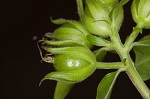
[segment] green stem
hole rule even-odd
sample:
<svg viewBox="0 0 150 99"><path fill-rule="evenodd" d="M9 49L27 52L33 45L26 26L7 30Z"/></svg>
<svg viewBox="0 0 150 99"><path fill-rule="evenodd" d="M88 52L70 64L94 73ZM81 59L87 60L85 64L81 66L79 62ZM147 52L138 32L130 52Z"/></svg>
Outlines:
<svg viewBox="0 0 150 99"><path fill-rule="evenodd" d="M125 67L123 66L125 65L121 62L113 62L109 63L101 62L97 62L96 67L98 69L117 69Z"/></svg>
<svg viewBox="0 0 150 99"><path fill-rule="evenodd" d="M134 85L137 89L144 99L150 99L150 91L149 89L141 78L137 71L136 70L134 66L134 64L129 54L130 49L131 50L129 46L131 46L131 45L134 40L136 36L135 34L134 36L134 31L131 38L130 36L126 44L124 45L126 46L123 46L120 40L119 34L117 33L113 33L113 36L112 34L111 38L114 48L119 55L122 61L124 61L125 58L126 61L125 62L126 72L128 75L130 79Z"/></svg>
<svg viewBox="0 0 150 99"><path fill-rule="evenodd" d="M75 1L77 2L77 8L80 19L83 19L82 18L84 14L84 13L83 0L79 0ZM81 20L81 21L82 21L83 20Z"/></svg>
<svg viewBox="0 0 150 99"><path fill-rule="evenodd" d="M146 84L144 82L141 78L137 71L136 70L134 66L135 65L130 64L130 66L128 63L129 66L126 72L134 85L140 93L144 99L150 99L150 91Z"/></svg>
<svg viewBox="0 0 150 99"><path fill-rule="evenodd" d="M133 46L133 42L134 42L140 31L141 33L142 31L142 29L137 27L137 25L134 29L133 27L133 30L131 34L126 41L124 45L126 47L128 47L128 51L130 51L131 50Z"/></svg>

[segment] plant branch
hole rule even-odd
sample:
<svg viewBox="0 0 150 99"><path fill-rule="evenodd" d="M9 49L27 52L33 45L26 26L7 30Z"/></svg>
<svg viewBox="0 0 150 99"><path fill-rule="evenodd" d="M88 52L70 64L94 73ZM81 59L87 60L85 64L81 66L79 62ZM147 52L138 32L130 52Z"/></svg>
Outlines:
<svg viewBox="0 0 150 99"><path fill-rule="evenodd" d="M126 72L134 85L140 93L144 99L150 99L150 91L146 84L144 82L136 70L134 66L135 65L130 64L129 67Z"/></svg>
<svg viewBox="0 0 150 99"><path fill-rule="evenodd" d="M128 46L131 46L137 35L137 33L133 30L134 31L129 38L124 46L122 44L120 40L119 34L117 33L113 33L113 35L111 37L112 43L114 47L114 48L119 55L122 61L123 62L125 58L125 65L124 67L126 68L126 72L128 75L130 79L134 85L140 93L144 99L150 99L150 91L146 84L144 82L141 78L137 71L136 70L134 66L134 64L129 54L129 52L131 48Z"/></svg>
<svg viewBox="0 0 150 99"><path fill-rule="evenodd" d="M98 69L115 69L124 68L124 63L120 62L112 62L108 63L102 62L97 62L96 67Z"/></svg>
<svg viewBox="0 0 150 99"><path fill-rule="evenodd" d="M124 45L124 46L128 48L128 52L132 49L133 45L133 43L140 32L142 32L142 29L137 27L138 26L134 27L132 32L126 41Z"/></svg>

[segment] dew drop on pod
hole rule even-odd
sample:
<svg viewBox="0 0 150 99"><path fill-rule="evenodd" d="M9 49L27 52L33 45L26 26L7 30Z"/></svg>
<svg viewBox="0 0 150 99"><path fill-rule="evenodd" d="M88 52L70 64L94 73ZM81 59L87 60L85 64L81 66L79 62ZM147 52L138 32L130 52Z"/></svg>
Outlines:
<svg viewBox="0 0 150 99"><path fill-rule="evenodd" d="M150 0L133 0L132 4L131 13L132 11L132 16L135 22L136 22L138 27L141 28L149 29L150 27Z"/></svg>
<svg viewBox="0 0 150 99"><path fill-rule="evenodd" d="M77 45L81 45L85 46L89 48L93 47L92 46L89 41L88 41L86 37L89 33L82 25L81 23L77 21L70 20L65 22L62 25L54 31L54 33L46 34L46 37L48 37L52 39L48 40L46 38L45 43L49 45L60 46L68 46Z"/></svg>
<svg viewBox="0 0 150 99"><path fill-rule="evenodd" d="M86 0L85 8L83 12L81 12L81 17L80 17L82 22L87 29L92 33L99 36L105 37L109 37L112 32L112 28L113 29L118 32L120 28L123 18L123 9L119 10L119 15L118 13L117 17L112 17L112 15L111 15L113 12L115 5L117 2L117 0L111 0L113 1L108 0L104 1L106 0L101 1L103 0ZM80 11L79 12L80 14ZM83 13L85 14L82 14Z"/></svg>
<svg viewBox="0 0 150 99"><path fill-rule="evenodd" d="M54 54L53 63L54 67L56 71L48 74L43 78L43 80L47 79L60 81L71 82L76 83L81 81L85 79L89 76L94 72L96 68L95 65L96 61L94 56L90 50L84 47L65 47L61 48L45 48L46 50L47 51L53 54Z"/></svg>

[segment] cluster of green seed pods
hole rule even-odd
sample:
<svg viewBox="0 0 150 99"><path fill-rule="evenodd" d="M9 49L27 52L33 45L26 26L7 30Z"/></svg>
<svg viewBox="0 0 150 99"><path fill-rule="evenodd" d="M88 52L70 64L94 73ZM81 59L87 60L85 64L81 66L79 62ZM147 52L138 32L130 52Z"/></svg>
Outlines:
<svg viewBox="0 0 150 99"><path fill-rule="evenodd" d="M59 81L73 82L76 83L82 81L92 74L95 70L96 68L97 59L96 54L95 56L91 50L91 49L93 45L103 46L107 46L109 45L107 41L105 38L110 36L114 32L118 32L121 26L123 19L123 7L122 7L126 2L124 0L119 2L118 0L85 0L85 7L83 7L82 0L77 0L78 6L78 10L80 18L80 21L62 19L52 20L53 23L61 25L60 27L56 29L53 33L46 33L43 38L43 48L49 53L45 55L44 59L50 59L50 60L46 62L53 63L53 64L56 71L48 74L43 78L43 80L47 79L51 79Z"/></svg>
<svg viewBox="0 0 150 99"><path fill-rule="evenodd" d="M48 57L52 57L54 58L48 58L53 60L48 62L54 63L53 64L56 71L48 74L43 78L46 79L51 79L59 81L63 81L76 83L81 81L85 79L94 72L95 68L96 70L95 64L96 62L95 57L91 51L90 52L90 47L91 49L92 45L88 40L86 36L90 34L83 26L80 22L71 20L58 19L52 21L57 24L62 24L60 27L55 30L54 29L54 33L49 33L45 34L44 38L43 47L46 51L52 55L53 56L50 56L46 55L45 59Z"/></svg>
<svg viewBox="0 0 150 99"><path fill-rule="evenodd" d="M51 80L55 80L57 81L57 85L55 91L54 99L64 99L64 98L68 93L74 84L82 81L88 78L98 67L96 67L99 61L102 61L106 53L107 49L115 50L114 49L111 40L111 36L115 36L112 34L117 34L119 31L124 18L124 14L123 5L127 3L130 0L77 0L77 5L79 17L79 21L71 20L60 19L54 20L50 20L55 24L59 25L61 26L56 29L55 29L53 33L46 33L43 37L42 48L47 52L43 58L43 60L49 63L52 63L56 71L48 73L41 81L48 79ZM133 0L131 10L133 19L137 23L137 27L140 29L145 28L150 28L150 0ZM97 50L93 51L93 46L97 46L100 48ZM102 64L100 64L99 68L101 68Z"/></svg>

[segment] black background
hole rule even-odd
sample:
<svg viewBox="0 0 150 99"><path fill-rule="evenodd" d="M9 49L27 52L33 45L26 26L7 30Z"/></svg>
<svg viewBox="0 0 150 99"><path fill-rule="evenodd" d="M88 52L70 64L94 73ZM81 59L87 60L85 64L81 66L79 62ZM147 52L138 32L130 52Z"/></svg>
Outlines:
<svg viewBox="0 0 150 99"><path fill-rule="evenodd" d="M38 85L41 79L48 73L54 70L51 65L43 62L41 63L41 59L36 43L37 42L32 39L35 35L39 40L45 32L53 31L57 26L50 22L50 17L55 18L59 18L72 19L79 20L76 7L76 0L45 0L41 1L33 0L6 0L0 3L0 8L1 6L0 12L1 28L0 26L1 53L1 64L2 62L1 69L1 78L0 82L2 99L52 99L54 90L56 83L55 81L44 81L40 87ZM96 72L82 83L76 84L66 99L95 99L96 93L96 89L98 84L102 78L106 73L111 72L111 70L96 70ZM143 99L132 84L128 77L125 73L121 73L121 74L118 78L113 90L111 99ZM125 20L123 24L120 33L123 42L126 37L132 31L132 27L135 25L130 14L130 2L125 5ZM111 54L107 54L109 55L105 59L105 61L118 61L119 57ZM147 34L150 30L144 30L144 32L148 32L142 35L138 36L138 39ZM149 81L146 81L146 84L150 87ZM131 53L133 58L135 54Z"/></svg>

